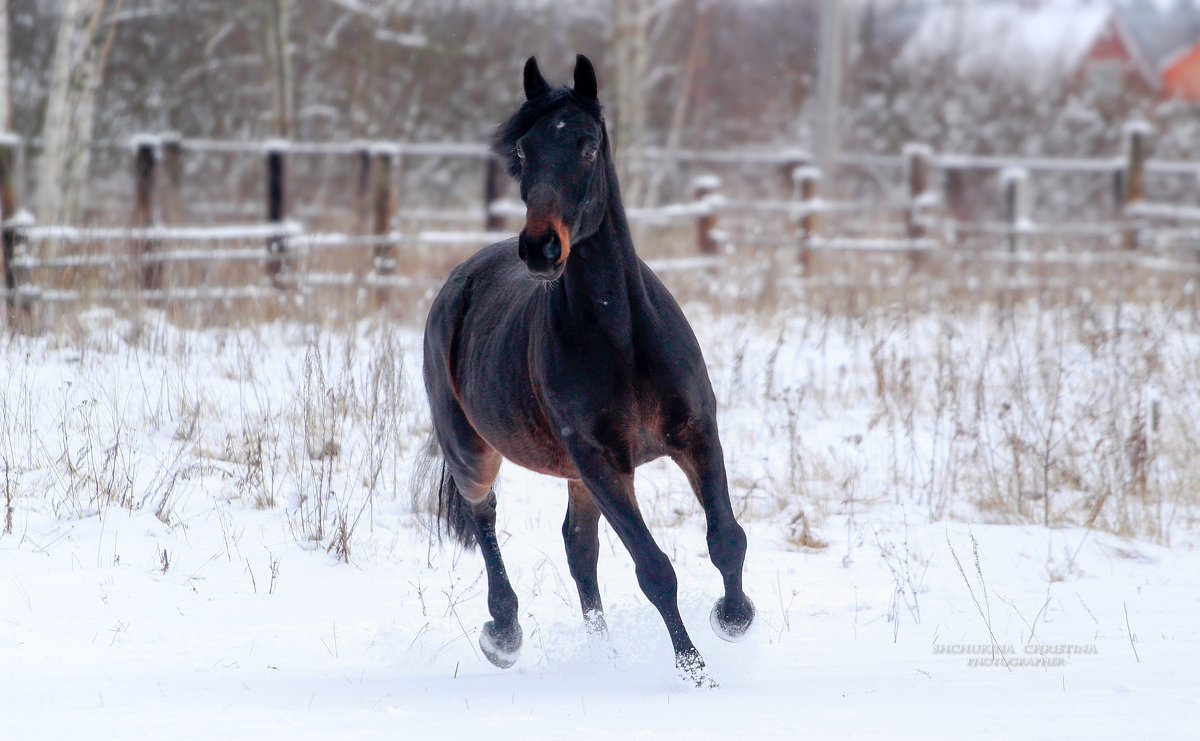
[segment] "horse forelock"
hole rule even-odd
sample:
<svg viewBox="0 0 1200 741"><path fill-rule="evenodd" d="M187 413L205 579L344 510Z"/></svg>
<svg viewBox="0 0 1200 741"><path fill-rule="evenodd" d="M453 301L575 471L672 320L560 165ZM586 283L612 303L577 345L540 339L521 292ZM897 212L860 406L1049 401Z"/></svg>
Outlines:
<svg viewBox="0 0 1200 741"><path fill-rule="evenodd" d="M604 127L603 109L598 101L586 98L567 87L558 87L532 100L527 100L505 121L498 126L493 135L491 143L492 150L505 164L510 177L516 178L520 175L521 169L520 161L514 151L519 139L527 134L540 119L563 108L570 106L580 109L591 116Z"/></svg>

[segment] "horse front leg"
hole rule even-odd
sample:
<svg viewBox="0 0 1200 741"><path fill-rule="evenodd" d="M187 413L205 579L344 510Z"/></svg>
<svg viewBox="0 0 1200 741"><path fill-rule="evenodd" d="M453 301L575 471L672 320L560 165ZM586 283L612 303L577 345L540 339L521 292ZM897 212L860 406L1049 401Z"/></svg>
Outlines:
<svg viewBox="0 0 1200 741"><path fill-rule="evenodd" d="M678 608L677 597L678 585L676 575L668 557L657 545L642 517L635 498L632 473L619 472L609 464L601 451L592 449L572 450L572 458L582 476L582 483L590 491L597 506L619 537L634 561L637 580L643 592L662 617L672 642L676 665L682 676L699 686L715 684L704 673L705 663L688 635Z"/></svg>
<svg viewBox="0 0 1200 741"><path fill-rule="evenodd" d="M590 492L581 480L568 480L569 499L567 512L563 525L563 534L569 569L577 587L586 628L589 634L602 635L608 633L598 586L597 569L599 550L598 523L601 512Z"/></svg>
<svg viewBox="0 0 1200 741"><path fill-rule="evenodd" d="M733 642L744 638L755 617L754 605L743 590L742 575L747 544L745 532L737 522L731 507L722 448L714 428L710 433L699 435L687 446L672 456L687 477L705 512L707 524L706 538L711 561L723 577L725 593L716 603L710 615L710 623L715 633L724 640Z"/></svg>

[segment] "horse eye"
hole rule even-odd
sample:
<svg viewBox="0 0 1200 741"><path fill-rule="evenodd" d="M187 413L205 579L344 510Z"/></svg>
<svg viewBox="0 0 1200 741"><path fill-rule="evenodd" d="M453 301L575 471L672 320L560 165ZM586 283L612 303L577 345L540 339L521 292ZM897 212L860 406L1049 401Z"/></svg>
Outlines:
<svg viewBox="0 0 1200 741"><path fill-rule="evenodd" d="M585 150L583 155L585 159L590 161L594 161L598 154L598 148L594 147L590 147Z"/></svg>
<svg viewBox="0 0 1200 741"><path fill-rule="evenodd" d="M522 160L526 157L525 156L523 149L520 145L517 145L515 151L518 158Z"/></svg>

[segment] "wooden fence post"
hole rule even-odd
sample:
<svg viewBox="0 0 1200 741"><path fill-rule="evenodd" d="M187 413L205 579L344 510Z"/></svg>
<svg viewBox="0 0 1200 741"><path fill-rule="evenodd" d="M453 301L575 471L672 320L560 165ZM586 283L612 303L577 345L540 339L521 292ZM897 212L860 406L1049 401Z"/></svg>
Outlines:
<svg viewBox="0 0 1200 741"><path fill-rule="evenodd" d="M807 158L797 156L786 159L780 167L781 183L790 200L797 201L801 198L800 191L800 181L797 177L797 172L802 168L811 164ZM788 214L788 228L794 231L799 228L799 218L793 213Z"/></svg>
<svg viewBox="0 0 1200 741"><path fill-rule="evenodd" d="M799 195L798 189L800 181L797 177L797 172L803 168L812 166L811 160L806 157L796 156L788 159L783 162L780 169L782 186L789 192L793 200L797 199Z"/></svg>
<svg viewBox="0 0 1200 741"><path fill-rule="evenodd" d="M286 205L285 179L286 154L288 147L288 142L284 140L269 140L264 145L266 156L266 170L267 222L280 226L280 231L268 238L267 245L268 259L266 263L266 273L276 287L281 288L281 275L285 270L287 258L287 241L282 228Z"/></svg>
<svg viewBox="0 0 1200 741"><path fill-rule="evenodd" d="M160 207L160 218L162 222L170 224L179 224L182 220L182 139L178 132L166 132L160 136L161 146L161 168L165 177L165 188L160 189L163 194Z"/></svg>
<svg viewBox="0 0 1200 741"><path fill-rule="evenodd" d="M1024 168L1010 167L1002 171L1001 178L1004 194L1004 210L1008 231L1007 241L1010 254L1015 254L1025 249L1027 245L1026 233L1028 225L1029 196L1028 191L1028 173Z"/></svg>
<svg viewBox="0 0 1200 741"><path fill-rule="evenodd" d="M946 212L951 219L957 222L965 221L969 215L968 205L966 199L966 174L963 169L955 168L945 168L944 173L944 200Z"/></svg>
<svg viewBox="0 0 1200 741"><path fill-rule="evenodd" d="M484 188L484 200L485 216L484 227L486 231L502 231L506 221L504 216L493 211L494 205L499 201L503 188L505 175L503 162L496 156L490 153L485 159Z"/></svg>
<svg viewBox="0 0 1200 741"><path fill-rule="evenodd" d="M943 195L946 219L944 223L945 231L944 235L948 243L952 245L958 244L959 226L970 219L970 209L966 198L967 178L965 169L956 168L945 168Z"/></svg>
<svg viewBox="0 0 1200 741"><path fill-rule="evenodd" d="M13 264L20 235L18 231L18 201L16 169L21 141L20 136L4 132L0 137L0 234L4 275L5 303L7 326L11 329L28 326L31 312L30 304L26 301L18 301L16 296L18 271Z"/></svg>
<svg viewBox="0 0 1200 741"><path fill-rule="evenodd" d="M354 208L355 228L359 234L369 233L369 225L372 151L370 143L366 142L359 142L355 152L357 163L357 177L354 194Z"/></svg>
<svg viewBox="0 0 1200 741"><path fill-rule="evenodd" d="M906 234L910 241L927 237L926 217L932 192L930 188L930 177L932 153L929 146L921 143L907 143L902 150L910 202L906 219ZM909 250L908 254L910 265L915 268L922 262L921 251L914 248Z"/></svg>
<svg viewBox="0 0 1200 741"><path fill-rule="evenodd" d="M693 191L695 202L703 208L698 209L697 228L697 246L700 253L706 255L716 255L718 251L718 243L713 234L717 224L717 216L715 208L715 200L722 181L716 175L700 175L693 180Z"/></svg>
<svg viewBox="0 0 1200 741"><path fill-rule="evenodd" d="M1125 250L1137 249L1137 228L1129 207L1145 199L1145 168L1151 135L1153 130L1150 124L1142 121L1133 121L1126 124L1123 129L1123 149L1124 167L1120 182L1121 211L1125 224L1122 235L1122 245Z"/></svg>
<svg viewBox="0 0 1200 741"><path fill-rule="evenodd" d="M132 225L135 229L148 229L154 222L153 192L154 192L158 142L157 138L149 135L133 136L135 189L134 206ZM161 289L162 263L152 260L156 247L154 241L146 237L132 239L134 254L140 265L140 283L143 291L156 291Z"/></svg>
<svg viewBox="0 0 1200 741"><path fill-rule="evenodd" d="M903 158L910 202L906 222L906 232L909 239L917 239L926 236L927 231L921 212L927 192L929 191L931 150L927 145L919 143L909 143L903 147Z"/></svg>
<svg viewBox="0 0 1200 741"><path fill-rule="evenodd" d="M395 270L395 260L391 253L393 245L384 238L390 231L394 205L392 186L393 163L398 154L397 147L379 144L372 149L372 161L370 173L370 185L373 234L379 241L375 244L373 270L379 275L392 275Z"/></svg>
<svg viewBox="0 0 1200 741"><path fill-rule="evenodd" d="M811 242L816 235L819 222L817 207L820 200L820 170L810 166L798 166L792 172L792 179L799 194L799 201L803 209L799 221L799 262L805 274L809 272L811 260Z"/></svg>

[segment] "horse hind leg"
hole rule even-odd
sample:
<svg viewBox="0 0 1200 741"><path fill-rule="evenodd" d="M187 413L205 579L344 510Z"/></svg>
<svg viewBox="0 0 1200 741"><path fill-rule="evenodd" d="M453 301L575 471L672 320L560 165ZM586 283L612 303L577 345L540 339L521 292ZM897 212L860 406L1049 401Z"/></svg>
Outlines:
<svg viewBox="0 0 1200 741"><path fill-rule="evenodd" d="M577 587L586 628L589 634L602 635L608 633L598 586L597 569L599 550L598 525L600 510L588 489L581 480L569 480L568 485L569 502L563 526L563 534L569 569Z"/></svg>
<svg viewBox="0 0 1200 741"><path fill-rule="evenodd" d="M510 668L517 660L523 640L523 633L518 620L518 601L507 574L501 555L495 529L497 502L493 486L500 464L500 455L475 432L456 403L447 403L437 409L434 416L436 433L446 462L446 477L443 483L442 501L450 514L451 528L461 535L468 533L478 545L484 561L488 583L488 608L493 619L483 625L478 644L491 663L500 668Z"/></svg>
<svg viewBox="0 0 1200 741"><path fill-rule="evenodd" d="M471 514L470 522L484 559L488 582L488 608L493 619L484 624L479 637L480 648L491 663L500 668L509 668L518 660L523 640L523 633L518 620L518 600L509 580L500 552L495 530L496 512L496 495L491 491L482 502L468 504Z"/></svg>

